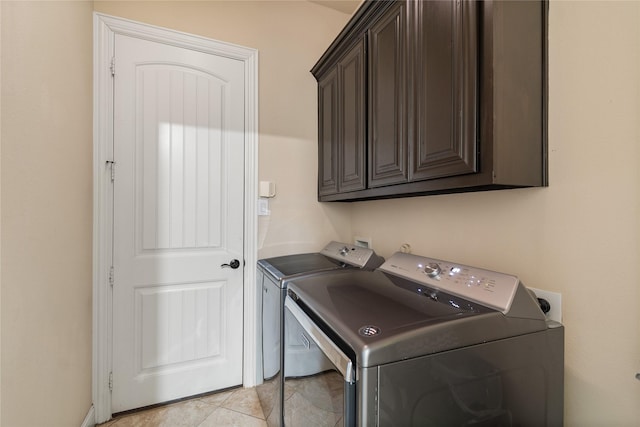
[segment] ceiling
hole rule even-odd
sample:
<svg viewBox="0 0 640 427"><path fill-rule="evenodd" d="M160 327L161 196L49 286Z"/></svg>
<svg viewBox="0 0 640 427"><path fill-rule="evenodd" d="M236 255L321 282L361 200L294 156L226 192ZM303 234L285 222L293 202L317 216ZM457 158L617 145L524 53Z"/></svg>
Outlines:
<svg viewBox="0 0 640 427"><path fill-rule="evenodd" d="M363 0L307 0L310 2L324 6L350 15L355 11L362 1Z"/></svg>

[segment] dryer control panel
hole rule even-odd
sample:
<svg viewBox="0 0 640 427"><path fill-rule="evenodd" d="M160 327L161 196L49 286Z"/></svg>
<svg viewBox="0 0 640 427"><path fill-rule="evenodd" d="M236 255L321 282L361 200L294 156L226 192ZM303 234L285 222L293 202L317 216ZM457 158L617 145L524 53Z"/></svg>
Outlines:
<svg viewBox="0 0 640 427"><path fill-rule="evenodd" d="M388 273L421 283L432 288L449 293L500 311L506 314L510 308L521 281L516 276L431 258L397 252L384 263L379 269Z"/></svg>

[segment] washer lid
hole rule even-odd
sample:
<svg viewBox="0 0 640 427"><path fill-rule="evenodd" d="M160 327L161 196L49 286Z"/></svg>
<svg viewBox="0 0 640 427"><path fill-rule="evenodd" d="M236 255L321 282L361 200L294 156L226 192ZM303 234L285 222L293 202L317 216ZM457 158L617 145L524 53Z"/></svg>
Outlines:
<svg viewBox="0 0 640 427"><path fill-rule="evenodd" d="M337 336L345 347L345 352L355 356L358 366L368 367L495 340L530 332L547 329L544 321L528 319L510 318L498 311L439 290L380 271L370 272L358 270L347 270L318 276L295 279L289 283L289 295L330 335Z"/></svg>
<svg viewBox="0 0 640 427"><path fill-rule="evenodd" d="M259 260L257 264L266 271L278 281L291 277L303 274L339 269L344 268L346 264L329 258L319 253L307 253L301 254L288 255Z"/></svg>

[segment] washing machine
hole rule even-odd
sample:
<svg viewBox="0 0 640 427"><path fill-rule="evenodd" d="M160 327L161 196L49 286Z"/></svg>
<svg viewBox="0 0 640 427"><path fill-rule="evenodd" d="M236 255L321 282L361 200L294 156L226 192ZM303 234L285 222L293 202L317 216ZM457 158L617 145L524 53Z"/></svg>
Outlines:
<svg viewBox="0 0 640 427"><path fill-rule="evenodd" d="M281 372L284 365L283 358L287 358L286 376L303 377L332 368L317 346L292 319L290 314L285 315L284 302L289 281L296 278L315 276L337 271L358 270L373 271L385 261L371 249L339 242L331 241L319 252L287 255L259 260L257 264L257 283L261 296L259 318L259 332L257 374L257 393L269 426L281 426L283 383Z"/></svg>
<svg viewBox="0 0 640 427"><path fill-rule="evenodd" d="M335 271L324 275L292 279L288 285L284 311L290 313L308 337L316 343L333 368L302 377L289 374L285 364L283 417L286 427L327 426L382 426L499 426L554 427L563 425L564 329L562 324L547 319L538 301L516 276L452 262L397 252L372 273L355 270Z"/></svg>

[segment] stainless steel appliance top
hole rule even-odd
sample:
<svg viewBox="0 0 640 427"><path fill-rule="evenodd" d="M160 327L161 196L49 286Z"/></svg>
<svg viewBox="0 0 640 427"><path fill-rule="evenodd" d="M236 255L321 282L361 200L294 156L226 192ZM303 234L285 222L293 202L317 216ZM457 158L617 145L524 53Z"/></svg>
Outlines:
<svg viewBox="0 0 640 427"><path fill-rule="evenodd" d="M342 269L348 267L371 270L375 269L382 264L384 260L376 254L372 249L360 247L343 243L332 241L325 246L319 253L309 253L288 255L258 260L258 266L260 267L278 281L313 272L321 272Z"/></svg>
<svg viewBox="0 0 640 427"><path fill-rule="evenodd" d="M359 366L368 367L462 347L543 330L547 328L544 316L537 302L515 276L409 254L396 253L376 271L370 272L356 270L338 271L321 276L296 279L289 282L289 296L330 333L338 337L354 353Z"/></svg>

